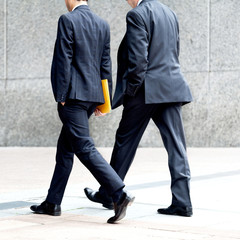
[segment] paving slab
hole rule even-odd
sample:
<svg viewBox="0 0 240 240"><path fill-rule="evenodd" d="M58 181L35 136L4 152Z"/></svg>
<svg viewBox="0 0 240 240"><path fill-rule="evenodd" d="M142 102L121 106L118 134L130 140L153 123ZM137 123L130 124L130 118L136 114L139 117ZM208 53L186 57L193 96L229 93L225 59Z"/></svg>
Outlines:
<svg viewBox="0 0 240 240"><path fill-rule="evenodd" d="M98 184L88 171L75 159L74 167L68 184L62 204L62 216L57 217L33 214L29 208L33 204L41 203L45 198L54 167L55 148L0 148L0 240L7 240L13 239L20 240L69 239L73 240L81 239L85 240L100 239L108 240L129 239L198 240L231 240L240 239L240 210L239 206L240 198L239 190L240 174L240 148L191 148L187 150L192 173L191 192L194 215L190 218L175 216L169 216L157 214L157 209L161 207L167 207L171 202L170 179L167 164L167 154L163 148L139 148L133 164L125 180L127 190L137 197L132 206L128 208L127 215L123 220L116 224L106 224L107 219L113 215L113 211L105 209L99 204L91 202L86 198L83 191L84 187L98 188ZM108 162L110 160L112 148L98 148Z"/></svg>

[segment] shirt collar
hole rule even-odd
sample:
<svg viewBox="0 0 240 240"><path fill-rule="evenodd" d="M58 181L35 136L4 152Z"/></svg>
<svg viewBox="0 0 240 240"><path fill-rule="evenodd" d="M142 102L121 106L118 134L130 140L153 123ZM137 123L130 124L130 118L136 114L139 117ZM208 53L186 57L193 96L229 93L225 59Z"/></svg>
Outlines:
<svg viewBox="0 0 240 240"><path fill-rule="evenodd" d="M87 2L88 1L84 2L83 2L75 6L72 10L73 11L78 7L82 5L88 5ZM140 1L141 1L142 0L140 0Z"/></svg>
<svg viewBox="0 0 240 240"><path fill-rule="evenodd" d="M141 0L139 0L137 6L143 1Z"/></svg>

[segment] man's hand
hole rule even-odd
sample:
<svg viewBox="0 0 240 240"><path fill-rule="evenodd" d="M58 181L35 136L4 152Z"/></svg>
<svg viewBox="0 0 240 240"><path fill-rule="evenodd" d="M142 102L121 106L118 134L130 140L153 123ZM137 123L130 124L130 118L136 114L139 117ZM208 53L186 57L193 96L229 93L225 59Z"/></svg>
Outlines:
<svg viewBox="0 0 240 240"><path fill-rule="evenodd" d="M64 106L65 104L65 102L61 102L61 105Z"/></svg>
<svg viewBox="0 0 240 240"><path fill-rule="evenodd" d="M95 116L98 116L96 117L101 116L105 116L106 114L107 113L103 113L98 109L96 108L94 112Z"/></svg>

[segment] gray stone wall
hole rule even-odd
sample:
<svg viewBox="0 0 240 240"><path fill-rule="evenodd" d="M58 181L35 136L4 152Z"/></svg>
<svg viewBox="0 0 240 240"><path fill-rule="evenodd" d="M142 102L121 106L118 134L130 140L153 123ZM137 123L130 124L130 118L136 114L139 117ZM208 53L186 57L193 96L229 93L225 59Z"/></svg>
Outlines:
<svg viewBox="0 0 240 240"><path fill-rule="evenodd" d="M182 69L191 87L195 101L183 108L183 115L188 146L197 147L240 147L240 132L239 127L240 109L239 105L240 95L240 9L238 0L204 0L200 1L190 0L161 0L168 5L177 13L180 25L181 43L181 60ZM57 23L59 16L66 11L64 0L51 0L47 1L37 0L0 0L0 146L55 146L61 125L57 115L56 106L52 95L50 81L50 72L52 53L56 35ZM125 15L130 8L126 1L114 0L89 0L89 5L93 11L107 20L111 27L111 51L113 66L113 80L116 75L116 61L117 49L125 31ZM114 142L114 135L120 120L122 108L120 108L103 118L91 117L90 122L91 133L97 146L112 146ZM151 121L146 131L141 142L140 146L162 146L162 142L157 129Z"/></svg>

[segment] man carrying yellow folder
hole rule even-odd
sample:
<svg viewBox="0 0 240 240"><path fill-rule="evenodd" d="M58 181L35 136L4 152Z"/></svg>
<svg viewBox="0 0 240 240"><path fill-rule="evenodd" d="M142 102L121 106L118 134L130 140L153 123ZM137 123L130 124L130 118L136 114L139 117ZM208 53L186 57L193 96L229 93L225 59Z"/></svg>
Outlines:
<svg viewBox="0 0 240 240"><path fill-rule="evenodd" d="M69 12L61 16L59 20L57 36L52 64L51 79L52 87L55 99L58 104L58 113L63 125L58 141L56 159L56 164L53 176L46 200L39 205L35 205L31 206L31 210L38 214L46 214L56 216L61 215L61 204L64 193L73 165L74 153L87 168L101 185L106 188L114 203L115 215L108 219L108 223L113 223L120 220L125 216L127 207L133 202L134 198L127 193L123 191L124 183L109 164L105 160L95 147L93 140L89 134L89 127L88 120L98 105L104 103L108 104L108 108L99 105L100 110L104 112L109 111L110 98L106 83L109 82L111 92L111 70L110 47L110 29L108 24L102 19L94 14L89 8L86 0L65 0ZM105 94L108 94L108 98L104 99L103 90ZM109 79L103 81L103 89L101 79Z"/></svg>

